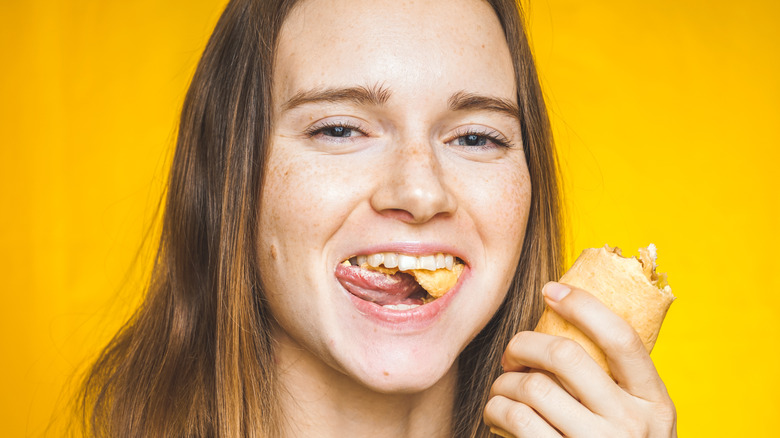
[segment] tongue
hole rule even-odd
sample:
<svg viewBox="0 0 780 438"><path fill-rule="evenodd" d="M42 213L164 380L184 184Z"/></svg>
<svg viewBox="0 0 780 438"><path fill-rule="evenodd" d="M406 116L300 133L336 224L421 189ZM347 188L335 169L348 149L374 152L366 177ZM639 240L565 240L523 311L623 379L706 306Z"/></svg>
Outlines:
<svg viewBox="0 0 780 438"><path fill-rule="evenodd" d="M340 283L351 293L361 299L381 305L392 304L423 304L424 291L411 275L400 272L390 275L354 266L337 265L335 274Z"/></svg>

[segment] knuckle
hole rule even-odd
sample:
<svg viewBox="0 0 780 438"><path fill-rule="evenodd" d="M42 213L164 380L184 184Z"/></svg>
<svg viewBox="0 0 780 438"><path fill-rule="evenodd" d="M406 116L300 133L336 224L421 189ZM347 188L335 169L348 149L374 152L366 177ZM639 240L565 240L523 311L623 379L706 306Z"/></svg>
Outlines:
<svg viewBox="0 0 780 438"><path fill-rule="evenodd" d="M662 424L668 425L673 427L676 423L677 415L676 407L671 400L667 401L669 402L658 404L653 415Z"/></svg>
<svg viewBox="0 0 780 438"><path fill-rule="evenodd" d="M506 411L504 419L508 425L517 429L518 430L524 430L530 428L532 421L533 411L525 405L518 403L513 403Z"/></svg>
<svg viewBox="0 0 780 438"><path fill-rule="evenodd" d="M627 436L631 437L644 438L649 436L649 431L647 423L638 418L630 416L626 418L624 425L624 429L627 433Z"/></svg>
<svg viewBox="0 0 780 438"><path fill-rule="evenodd" d="M612 346L613 349L624 354L632 355L634 354L646 352L643 342L637 333L632 329L630 330L620 330L613 335Z"/></svg>
<svg viewBox="0 0 780 438"><path fill-rule="evenodd" d="M483 419L488 423L490 423L492 419L496 417L495 413L498 409L500 402L499 398L494 396L489 399L485 406L483 410Z"/></svg>
<svg viewBox="0 0 780 438"><path fill-rule="evenodd" d="M587 355L583 348L580 345L573 341L565 338L561 338L553 342L550 347L549 356L552 363L569 367L575 367L581 364Z"/></svg>
<svg viewBox="0 0 780 438"><path fill-rule="evenodd" d="M508 399L502 396L495 396L488 400L483 411L483 420L489 426L496 426L506 430L512 430L521 431L526 430L533 424L533 419L534 411L526 405L516 401Z"/></svg>
<svg viewBox="0 0 780 438"><path fill-rule="evenodd" d="M489 394L491 397L500 394L504 394L507 392L507 388L510 388L512 384L511 381L513 376L509 373L503 373L495 380L491 387Z"/></svg>
<svg viewBox="0 0 780 438"><path fill-rule="evenodd" d="M524 331L519 333L518 333L512 337L507 346L506 350L512 353L516 353L520 349L522 345L526 343L528 336L531 336L530 332Z"/></svg>
<svg viewBox="0 0 780 438"><path fill-rule="evenodd" d="M530 373L524 377L520 385L520 391L527 397L533 400L542 400L546 398L550 395L552 389L551 384L552 383L545 375L538 373Z"/></svg>
<svg viewBox="0 0 780 438"><path fill-rule="evenodd" d="M604 436L627 438L646 438L650 436L648 428L644 418L640 416L638 417L636 412L632 412L616 417L605 430Z"/></svg>

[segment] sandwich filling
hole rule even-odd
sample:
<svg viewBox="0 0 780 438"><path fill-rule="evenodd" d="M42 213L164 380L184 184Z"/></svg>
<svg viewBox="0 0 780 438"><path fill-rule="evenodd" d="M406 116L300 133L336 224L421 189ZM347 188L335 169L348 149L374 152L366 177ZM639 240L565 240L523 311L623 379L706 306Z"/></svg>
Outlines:
<svg viewBox="0 0 780 438"><path fill-rule="evenodd" d="M667 292L671 292L671 288L668 283L667 274L656 272L657 264L657 251L656 247L652 242L645 248L639 248L639 256L638 260L642 266L643 273L651 284L659 289ZM604 246L606 250L622 257L622 252L620 248L616 247L613 248L607 245Z"/></svg>
<svg viewBox="0 0 780 438"><path fill-rule="evenodd" d="M443 296L455 286L464 268L464 263L459 259L449 254L440 253L418 257L395 253L377 253L375 254L355 256L342 262L336 269L336 276L348 291L359 298L396 310L406 310L425 304Z"/></svg>

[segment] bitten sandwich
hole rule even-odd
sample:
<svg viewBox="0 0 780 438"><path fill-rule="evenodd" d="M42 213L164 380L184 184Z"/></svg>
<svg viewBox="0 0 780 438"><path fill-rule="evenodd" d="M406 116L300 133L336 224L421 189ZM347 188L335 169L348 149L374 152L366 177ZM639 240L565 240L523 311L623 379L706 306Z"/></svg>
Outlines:
<svg viewBox="0 0 780 438"><path fill-rule="evenodd" d="M638 333L648 352L652 350L660 330L661 325L669 307L675 298L667 281L666 274L656 273L656 247L652 243L646 248L640 248L638 257L623 257L619 248L604 247L585 249L559 282L589 291L614 312L630 324ZM548 307L544 311L535 331L565 337L576 341L590 354L603 369L609 373L605 355L597 346L578 329L563 319Z"/></svg>

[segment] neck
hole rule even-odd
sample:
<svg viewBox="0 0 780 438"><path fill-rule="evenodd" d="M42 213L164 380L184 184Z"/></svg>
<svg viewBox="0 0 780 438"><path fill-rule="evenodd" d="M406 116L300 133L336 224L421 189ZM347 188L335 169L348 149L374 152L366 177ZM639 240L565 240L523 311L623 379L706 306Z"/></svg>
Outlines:
<svg viewBox="0 0 780 438"><path fill-rule="evenodd" d="M427 389L416 393L391 394L374 391L326 364L307 351L292 343L287 339L278 339L276 352L280 387L280 400L283 437L309 436L341 438L351 436L369 436L380 438L451 437L450 433L457 371L455 365L437 382Z"/></svg>

